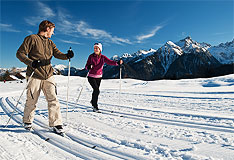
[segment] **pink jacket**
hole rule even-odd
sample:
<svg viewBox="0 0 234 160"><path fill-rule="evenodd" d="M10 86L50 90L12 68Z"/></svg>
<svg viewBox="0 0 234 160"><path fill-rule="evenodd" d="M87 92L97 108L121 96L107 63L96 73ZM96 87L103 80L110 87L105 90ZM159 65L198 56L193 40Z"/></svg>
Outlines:
<svg viewBox="0 0 234 160"><path fill-rule="evenodd" d="M89 65L93 65L93 67L94 68L90 69L88 76L90 77L97 78L101 78L103 74L103 67L105 63L109 65L118 66L118 63L115 61L111 60L105 56L101 54L100 56L99 56L94 53L90 55L85 66L86 70Z"/></svg>

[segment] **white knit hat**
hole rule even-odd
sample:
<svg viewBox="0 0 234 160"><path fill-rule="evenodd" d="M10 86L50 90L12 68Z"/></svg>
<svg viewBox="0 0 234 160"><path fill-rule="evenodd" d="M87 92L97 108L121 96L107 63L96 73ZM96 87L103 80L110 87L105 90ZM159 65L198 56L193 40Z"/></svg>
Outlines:
<svg viewBox="0 0 234 160"><path fill-rule="evenodd" d="M95 43L94 46L100 47L99 48L102 53L102 45L99 41L99 43Z"/></svg>

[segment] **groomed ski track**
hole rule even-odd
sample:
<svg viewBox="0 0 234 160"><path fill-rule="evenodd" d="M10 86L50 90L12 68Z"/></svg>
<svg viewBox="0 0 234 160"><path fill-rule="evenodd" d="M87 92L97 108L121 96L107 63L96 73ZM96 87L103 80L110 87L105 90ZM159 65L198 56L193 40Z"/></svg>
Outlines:
<svg viewBox="0 0 234 160"><path fill-rule="evenodd" d="M228 76L209 79L204 79L169 81L165 80L161 81L145 82L129 79L123 80L123 89L119 97L118 87L119 81L115 80L104 80L101 88L100 101L98 102L101 113L95 113L93 112L89 101L91 97L92 89L87 82L77 105L76 104L77 95L80 93L80 88L84 79L79 77L71 77L72 86L68 106L68 117L66 121L66 101L67 77L57 76L58 96L60 103L67 138L61 137L48 130L48 115L47 102L44 95L40 96L35 113L35 119L33 125L39 135L28 132L21 125L26 96L22 97L12 120L11 120L8 128L4 128L7 121L15 106L22 88L22 84L15 82L7 83L2 85L2 91L0 96L1 134L0 158L5 160L16 159L26 159L41 158L40 155L45 159L158 159L224 159L231 160L234 156L234 139L233 92L234 82L233 75ZM206 83L213 84L206 87ZM53 140L56 143L49 143ZM45 139L49 139L48 143Z"/></svg>
<svg viewBox="0 0 234 160"><path fill-rule="evenodd" d="M102 114L105 114L109 116L114 116L136 120L149 122L154 123L159 123L169 125L179 126L191 128L198 128L208 130L217 131L221 132L234 133L234 129L233 127L217 125L204 123L191 122L179 120L173 120L160 118L145 116L122 112L120 111L113 111L105 109L101 109ZM75 110L81 110L85 111L89 108L91 108L89 106L81 105L75 106L75 103L69 102L69 106L71 106L72 107L71 112L75 107ZM234 119L230 118L218 117L213 117L211 118L222 119L231 120L233 121ZM190 114L189 116L188 113L186 116L200 117L203 115L194 115ZM61 100L59 100L61 104L66 104L66 102L60 99ZM210 118L212 117L202 116L206 118ZM133 108L133 109L138 110L140 109ZM120 106L123 107L127 107L125 106ZM111 104L106 104L109 105Z"/></svg>
<svg viewBox="0 0 234 160"><path fill-rule="evenodd" d="M53 133L49 131L49 129L46 124L35 117L33 125L33 129L34 129L33 133L38 135L42 140L46 141L59 149L61 149L66 152L76 157L83 159L143 159L143 157L139 157L110 149L101 145L101 144L94 143L83 139L82 138L69 133L66 133L66 137L62 137ZM1 97L0 100L0 105L5 113L10 117L12 112L10 111L9 107L13 110L15 109L15 105L11 102L9 97ZM14 114L12 118L12 120L19 124L21 127L22 125L22 120L23 112L18 108L16 108L16 112ZM81 152L85 150L87 150L87 152Z"/></svg>

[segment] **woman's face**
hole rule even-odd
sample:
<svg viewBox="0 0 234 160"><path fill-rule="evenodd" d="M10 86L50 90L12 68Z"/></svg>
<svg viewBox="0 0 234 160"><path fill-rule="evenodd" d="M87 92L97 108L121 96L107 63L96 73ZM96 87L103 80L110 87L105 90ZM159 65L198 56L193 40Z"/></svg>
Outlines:
<svg viewBox="0 0 234 160"><path fill-rule="evenodd" d="M94 46L94 53L99 55L101 51L100 52L100 48L98 46Z"/></svg>

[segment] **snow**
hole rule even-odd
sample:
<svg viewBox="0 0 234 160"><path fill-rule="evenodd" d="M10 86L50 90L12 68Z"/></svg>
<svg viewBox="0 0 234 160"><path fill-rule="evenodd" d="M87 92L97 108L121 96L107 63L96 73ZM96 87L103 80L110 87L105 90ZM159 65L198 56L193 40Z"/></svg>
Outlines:
<svg viewBox="0 0 234 160"><path fill-rule="evenodd" d="M167 48L169 48L172 52L172 54L174 50L174 53L178 54L180 56L183 54L183 50L181 48L171 41L169 41L163 46L163 50L164 50L166 51L164 52L168 54L171 52L168 53ZM173 56L175 55L171 54L169 55ZM171 62L171 60L169 64L173 63ZM174 59L172 58L174 57L170 58L170 59Z"/></svg>
<svg viewBox="0 0 234 160"><path fill-rule="evenodd" d="M68 68L67 66L60 64L58 65L53 66L53 68L60 70L64 70Z"/></svg>
<svg viewBox="0 0 234 160"><path fill-rule="evenodd" d="M22 98L14 115L7 128L4 128L15 105L26 83L18 83L14 81L4 83L0 81L0 159L15 159L19 160L32 159L146 159L212 159L221 159L230 160L234 158L234 74L224 76L212 78L189 79L175 80L144 81L131 79L122 79L121 84L121 93L119 98L119 91L120 81L116 79L102 80L100 89L99 106L102 113L93 113L90 106L90 102L92 90L86 79L81 77L74 76L70 77L68 112L67 122L66 119L66 101L67 77L59 75L55 76L58 92L58 98L60 102L66 132L70 139L58 136L50 132L46 129L48 122L48 116L47 103L42 92L37 105L37 109L33 126L44 136L51 138L48 142L38 135L25 131L20 124L22 117L22 113L26 99L25 94L23 94ZM83 89L77 106L76 101L83 84L84 83ZM97 145L95 149L87 147L89 145Z"/></svg>
<svg viewBox="0 0 234 160"><path fill-rule="evenodd" d="M213 56L220 62L224 64L229 64L234 63L234 39L232 42L228 42L224 44L222 42L220 45L211 47L208 49Z"/></svg>
<svg viewBox="0 0 234 160"><path fill-rule="evenodd" d="M180 57L183 53L183 50L178 46L171 41L168 41L165 45L160 48L162 52L163 53L159 54L160 58L160 60L165 71L164 73L165 75L167 71L170 66L178 57L177 58L178 54Z"/></svg>
<svg viewBox="0 0 234 160"><path fill-rule="evenodd" d="M171 42L175 45L173 46L178 46L176 47L181 49L179 50L181 50L185 53L191 53L192 50L193 52L193 50L197 52L198 53L200 53L202 50L202 52L206 52L210 46L209 44L203 43L199 43L191 39L191 37L188 37L175 43Z"/></svg>
<svg viewBox="0 0 234 160"><path fill-rule="evenodd" d="M172 47L176 47L176 46L172 41L168 41L167 44L171 45Z"/></svg>
<svg viewBox="0 0 234 160"><path fill-rule="evenodd" d="M182 55L183 53L180 49L176 48L173 48L174 52L179 55Z"/></svg>
<svg viewBox="0 0 234 160"><path fill-rule="evenodd" d="M19 79L15 76L13 75L11 75L9 76L15 80L21 80Z"/></svg>
<svg viewBox="0 0 234 160"><path fill-rule="evenodd" d="M135 53L131 54L127 53L121 54L123 55L119 57L118 55L115 55L110 59L114 60L118 60L119 58L123 58L125 62L126 63L131 60L135 58L137 58L137 61L136 59L135 63L140 61L151 55L155 53L156 51L156 50L152 48L147 51L148 50L140 50Z"/></svg>
<svg viewBox="0 0 234 160"><path fill-rule="evenodd" d="M25 77L26 77L26 72L21 72L20 74Z"/></svg>
<svg viewBox="0 0 234 160"><path fill-rule="evenodd" d="M121 56L124 58L134 57L132 55L128 53L125 53Z"/></svg>

